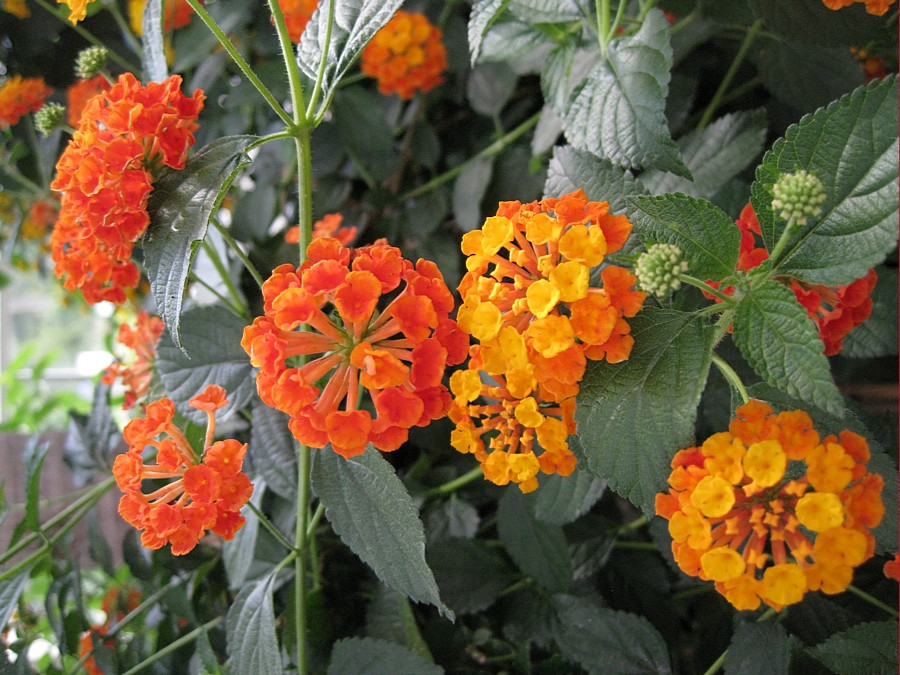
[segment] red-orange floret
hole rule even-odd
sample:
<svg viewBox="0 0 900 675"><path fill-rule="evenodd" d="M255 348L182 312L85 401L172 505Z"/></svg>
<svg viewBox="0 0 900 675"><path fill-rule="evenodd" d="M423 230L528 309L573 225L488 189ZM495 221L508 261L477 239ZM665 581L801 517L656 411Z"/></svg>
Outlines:
<svg viewBox="0 0 900 675"><path fill-rule="evenodd" d="M308 23L319 4L319 0L278 0L280 8L284 15L285 23L291 40L295 43L299 43L303 33Z"/></svg>
<svg viewBox="0 0 900 675"><path fill-rule="evenodd" d="M79 80L67 88L67 120L69 125L76 129L80 124L84 109L90 99L97 95L109 90L112 86L104 75L98 74L87 80Z"/></svg>
<svg viewBox="0 0 900 675"><path fill-rule="evenodd" d="M126 365L121 361L117 361L106 369L101 377L104 384L113 384L116 379L120 379L125 387L123 408L127 410L146 397L149 392L155 358L156 346L165 328L162 319L141 310L133 327L124 323L119 326L117 340L120 344L134 351L135 356L130 365Z"/></svg>
<svg viewBox="0 0 900 675"><path fill-rule="evenodd" d="M29 113L36 112L42 107L45 101L54 91L47 86L42 78L24 78L19 75L14 75L4 81L0 88L0 130L18 123L21 118Z"/></svg>

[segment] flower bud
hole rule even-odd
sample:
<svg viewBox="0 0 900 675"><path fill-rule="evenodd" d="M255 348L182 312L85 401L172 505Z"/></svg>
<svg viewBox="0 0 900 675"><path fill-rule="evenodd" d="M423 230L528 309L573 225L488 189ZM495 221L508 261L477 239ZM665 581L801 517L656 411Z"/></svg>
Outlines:
<svg viewBox="0 0 900 675"><path fill-rule="evenodd" d="M58 127L62 124L65 116L65 107L59 103L49 102L44 105L35 114L35 125L38 131L44 136L48 136Z"/></svg>
<svg viewBox="0 0 900 675"><path fill-rule="evenodd" d="M784 220L804 226L808 217L818 217L821 212L821 205L826 199L825 189L821 181L814 175L809 173L805 170L800 170L796 172L783 174L773 186L773 194L772 207Z"/></svg>
<svg viewBox="0 0 900 675"><path fill-rule="evenodd" d="M678 276L688 270L688 263L682 259L682 252L679 247L671 244L658 243L649 246L647 252L640 256L635 267L635 271L641 288L647 292L661 298L680 288L681 283Z"/></svg>
<svg viewBox="0 0 900 675"><path fill-rule="evenodd" d="M76 75L79 79L86 80L96 75L105 69L109 52L105 47L97 46L92 46L81 51L76 60L75 71Z"/></svg>

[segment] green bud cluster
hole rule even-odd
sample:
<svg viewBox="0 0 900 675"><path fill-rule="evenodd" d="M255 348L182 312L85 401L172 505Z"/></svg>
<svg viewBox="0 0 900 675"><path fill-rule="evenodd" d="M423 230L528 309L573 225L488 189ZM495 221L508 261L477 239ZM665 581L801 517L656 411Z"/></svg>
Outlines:
<svg viewBox="0 0 900 675"><path fill-rule="evenodd" d="M682 259L682 252L680 248L672 244L659 243L649 246L647 251L638 258L635 268L640 287L646 292L661 298L680 288L681 284L678 276L688 270L688 263Z"/></svg>
<svg viewBox="0 0 900 675"><path fill-rule="evenodd" d="M63 105L53 102L48 102L39 109L35 114L35 126L40 133L44 136L48 136L63 123L66 109Z"/></svg>
<svg viewBox="0 0 900 675"><path fill-rule="evenodd" d="M814 175L809 173L805 170L800 170L794 173L784 173L773 186L773 194L772 207L783 220L805 226L808 217L817 218L821 212L821 205L826 199L825 189L821 181Z"/></svg>
<svg viewBox="0 0 900 675"><path fill-rule="evenodd" d="M77 78L84 80L89 79L105 69L109 53L105 47L93 46L80 51L76 60L75 71Z"/></svg>

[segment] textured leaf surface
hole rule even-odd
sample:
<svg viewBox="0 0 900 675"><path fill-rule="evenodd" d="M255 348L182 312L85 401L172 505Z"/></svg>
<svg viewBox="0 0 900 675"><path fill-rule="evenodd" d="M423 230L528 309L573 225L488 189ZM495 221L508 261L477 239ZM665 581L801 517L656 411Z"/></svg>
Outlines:
<svg viewBox="0 0 900 675"><path fill-rule="evenodd" d="M792 639L781 625L776 622L770 621L766 623L739 623L736 628L726 654L724 668L726 675L757 675L761 673L788 673L791 659Z"/></svg>
<svg viewBox="0 0 900 675"><path fill-rule="evenodd" d="M383 640L353 637L336 642L332 651L330 664L327 671L328 675L357 675L362 672L371 675L438 675L444 672L441 667L429 662L400 645Z"/></svg>
<svg viewBox="0 0 900 675"><path fill-rule="evenodd" d="M313 489L325 508L325 514L335 531L349 548L370 566L384 583L415 601L433 604L446 616L453 617L452 611L441 602L433 574L425 560L425 539L423 527L412 499L390 465L379 452L370 446L365 453L348 460L327 449L314 452L311 473Z"/></svg>
<svg viewBox="0 0 900 675"><path fill-rule="evenodd" d="M481 520L477 508L453 494L429 513L427 520L427 535L429 543L441 541L448 538L455 537L474 538Z"/></svg>
<svg viewBox="0 0 900 675"><path fill-rule="evenodd" d="M781 173L805 169L815 174L823 183L827 196L820 219L813 225L805 227L796 239L789 243L779 263L779 271L809 282L829 285L850 283L881 262L896 245L898 236L897 151L897 77L892 76L882 81L877 81L804 118L789 127L783 139L776 141L757 169L751 200L758 217L767 249L771 250L783 231L785 223L774 215L770 206L772 186Z"/></svg>
<svg viewBox="0 0 900 675"><path fill-rule="evenodd" d="M468 27L468 41L472 66L476 63L480 54L482 42L486 33L501 11L508 0L475 0L470 13Z"/></svg>
<svg viewBox="0 0 900 675"><path fill-rule="evenodd" d="M839 417L843 415L843 401L831 375L828 361L823 352L824 348L815 325L790 289L775 281L770 281L740 299L735 315L733 333L735 342L753 369L768 383L803 401L807 401Z"/></svg>
<svg viewBox="0 0 900 675"><path fill-rule="evenodd" d="M556 595L554 601L558 614L558 621L555 627L554 637L563 654L568 660L578 663L590 673L609 675L647 673L671 673L667 646L655 628L645 619L637 615L601 607L586 599L565 595Z"/></svg>
<svg viewBox="0 0 900 675"><path fill-rule="evenodd" d="M215 140L196 153L180 171L166 170L154 184L148 207L151 217L151 224L143 238L144 260L153 293L160 313L176 345L181 347L180 318L191 262L197 247L205 235L209 218L239 169L250 162L245 150L256 138L252 136L232 136Z"/></svg>
<svg viewBox="0 0 900 675"><path fill-rule="evenodd" d="M19 597L20 597L30 576L31 566L27 566L17 574L0 582L0 625L7 626L13 612L17 610Z"/></svg>
<svg viewBox="0 0 900 675"><path fill-rule="evenodd" d="M676 245L681 249L688 266L688 274L701 279L721 280L733 274L739 253L740 243L740 233L733 220L717 207L708 202L681 194L670 194L658 197L636 197L629 201L628 215L638 235L645 244L664 242Z"/></svg>
<svg viewBox="0 0 900 675"><path fill-rule="evenodd" d="M672 60L667 21L661 12L654 9L647 16L640 30L634 36L621 38L611 43L608 59L597 64L584 83L575 90L572 101L565 115L566 135L572 145L609 159L615 164L630 168L657 168L690 178L690 173L681 158L677 147L670 137L664 113Z"/></svg>
<svg viewBox="0 0 900 675"><path fill-rule="evenodd" d="M635 342L630 358L621 364L590 362L577 400L576 419L579 424L577 441L588 468L598 476L607 480L610 487L648 514L654 514L655 495L665 488L671 459L676 451L692 444L697 405L706 380L711 359L713 332L711 326L689 314L646 307L631 322Z"/></svg>
<svg viewBox="0 0 900 675"><path fill-rule="evenodd" d="M333 2L334 16L330 16L328 0L323 0L307 25L297 49L297 59L300 69L315 82L325 54L321 86L326 101L340 79L353 64L363 49L376 32L388 22L402 3L402 0L341 0Z"/></svg>
<svg viewBox="0 0 900 675"><path fill-rule="evenodd" d="M596 49L579 49L571 42L565 42L550 53L540 74L541 78L541 86L545 101L558 115L565 115L572 91L587 75L598 60L598 55Z"/></svg>
<svg viewBox="0 0 900 675"><path fill-rule="evenodd" d="M229 418L236 411L247 406L255 395L256 387L249 357L240 345L245 322L220 305L193 307L184 314L183 346L190 356L176 346L170 334L163 334L157 347L156 367L168 396L175 402L177 410L190 419L201 422L206 420L206 413L188 407L189 398L201 393L208 384L217 384L226 390L228 404L215 414L219 421Z"/></svg>
<svg viewBox="0 0 900 675"><path fill-rule="evenodd" d="M509 0L509 10L520 19L533 23L553 23L582 20L584 13L576 0Z"/></svg>
<svg viewBox="0 0 900 675"><path fill-rule="evenodd" d="M535 517L540 521L551 524L560 525L568 524L588 512L604 493L606 486L605 482L585 470L577 469L571 476L551 475L541 481L540 489L533 493Z"/></svg>
<svg viewBox="0 0 900 675"><path fill-rule="evenodd" d="M296 481L297 443L288 427L289 416L257 400L254 401L251 433L248 451L254 470L265 479L267 486L274 492L285 499L293 500L296 493Z"/></svg>
<svg viewBox="0 0 900 675"><path fill-rule="evenodd" d="M832 636L824 642L808 650L810 654L834 672L843 675L893 675L898 672L898 638L896 621L884 621L859 624Z"/></svg>
<svg viewBox="0 0 900 675"><path fill-rule="evenodd" d="M570 146L557 146L550 161L547 180L544 189L544 195L552 197L557 197L580 188L584 190L589 199L596 201L608 201L611 212L619 214L625 211L627 204L626 199L631 196L646 194L646 190L640 181L636 179L630 171L614 165L609 160L599 158L589 152L578 150Z"/></svg>
<svg viewBox="0 0 900 675"><path fill-rule="evenodd" d="M411 652L431 662L433 659L426 643L419 630L411 605L406 597L380 583L374 593L374 597L366 609L365 637L386 640L405 647Z"/></svg>
<svg viewBox="0 0 900 675"><path fill-rule="evenodd" d="M271 588L273 580L271 576L262 580L251 582L239 592L228 612L226 623L228 650L231 656L230 663L233 672L250 673L257 675L280 675L284 672L281 661L279 644L277 640Z"/></svg>
<svg viewBox="0 0 900 675"><path fill-rule="evenodd" d="M515 581L516 577L509 565L497 551L490 548L482 541L473 539L451 538L428 546L427 559L433 570L442 596L455 613L462 615L480 612L493 605L503 590Z"/></svg>

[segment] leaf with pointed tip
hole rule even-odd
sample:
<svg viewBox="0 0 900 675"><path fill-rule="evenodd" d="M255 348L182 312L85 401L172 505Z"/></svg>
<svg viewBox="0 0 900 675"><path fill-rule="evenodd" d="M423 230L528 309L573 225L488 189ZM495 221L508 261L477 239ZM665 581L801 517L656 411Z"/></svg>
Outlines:
<svg viewBox="0 0 900 675"><path fill-rule="evenodd" d="M755 675L759 673L790 673L791 654L796 638L790 636L780 623L770 621L766 623L742 622L737 625L725 656L724 669L730 675Z"/></svg>
<svg viewBox="0 0 900 675"><path fill-rule="evenodd" d="M615 164L628 168L657 168L690 178L690 173L669 133L664 113L672 62L668 23L660 11L655 9L649 12L640 30L634 36L619 38L611 43L607 59L598 63L582 84L577 87L565 116L567 139L575 147L609 159Z"/></svg>
<svg viewBox="0 0 900 675"><path fill-rule="evenodd" d="M250 673L257 675L280 675L284 672L281 660L276 630L272 594L273 577L270 575L261 580L250 582L239 592L228 612L226 626L228 651L231 655L230 665L233 672Z"/></svg>
<svg viewBox="0 0 900 675"><path fill-rule="evenodd" d="M287 500L293 500L296 495L296 484L297 442L288 428L289 417L282 412L265 404L257 398L253 403L252 414L253 422L250 433L248 453L251 458L254 471L264 478L268 487L277 494Z"/></svg>
<svg viewBox="0 0 900 675"><path fill-rule="evenodd" d="M156 181L147 206L152 220L143 239L144 261L159 311L176 345L181 349L180 318L191 263L195 252L206 233L209 217L221 201L238 171L250 161L245 150L257 137L244 135L218 139L205 146L187 161L184 169L179 171L166 169Z"/></svg>
<svg viewBox="0 0 900 675"><path fill-rule="evenodd" d="M626 210L628 197L646 194L646 190L642 184L629 170L613 165L609 160L599 158L588 152L576 149L571 146L557 146L554 150L551 158L544 190L546 196L557 197L580 188L584 190L588 198L595 201L605 201L609 203L610 211L619 215Z"/></svg>

